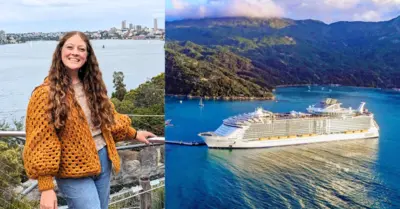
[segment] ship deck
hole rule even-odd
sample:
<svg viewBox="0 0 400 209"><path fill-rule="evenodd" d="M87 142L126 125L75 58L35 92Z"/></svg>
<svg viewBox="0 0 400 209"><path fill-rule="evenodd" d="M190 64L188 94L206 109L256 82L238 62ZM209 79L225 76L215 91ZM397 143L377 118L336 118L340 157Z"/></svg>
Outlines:
<svg viewBox="0 0 400 209"><path fill-rule="evenodd" d="M279 113L273 113L265 111L268 114L260 114L248 113L236 116L231 117L224 120L223 123L228 126L240 128L244 126L244 125L248 125L256 123L264 123L268 120L283 120L306 119L330 119L341 118L344 116L349 117L370 116L373 114L368 112L366 113L356 113L343 115L341 114L336 115L334 114L327 115L315 114L308 114L299 112Z"/></svg>

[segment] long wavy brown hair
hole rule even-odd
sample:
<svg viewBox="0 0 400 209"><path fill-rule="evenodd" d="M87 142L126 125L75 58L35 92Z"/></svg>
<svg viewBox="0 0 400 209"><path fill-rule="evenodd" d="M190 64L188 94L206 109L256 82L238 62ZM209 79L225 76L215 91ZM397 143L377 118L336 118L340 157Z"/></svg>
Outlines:
<svg viewBox="0 0 400 209"><path fill-rule="evenodd" d="M79 35L82 40L86 43L87 51L87 60L78 73L79 78L83 85L83 87L91 113L93 125L98 128L104 124L106 128L115 123L114 121L112 105L107 95L106 87L103 81L101 72L93 49L88 38L84 33L77 31L73 31L65 34L60 40L53 54L52 62L47 79L47 82L50 87L49 114L51 120L55 126L56 129L60 130L65 124L68 114L70 108L69 104L77 105L78 104L74 96L67 96L70 95L75 95L72 86L72 80L67 72L67 67L62 63L61 51L66 41L74 35ZM72 104L68 102L68 98L73 100Z"/></svg>

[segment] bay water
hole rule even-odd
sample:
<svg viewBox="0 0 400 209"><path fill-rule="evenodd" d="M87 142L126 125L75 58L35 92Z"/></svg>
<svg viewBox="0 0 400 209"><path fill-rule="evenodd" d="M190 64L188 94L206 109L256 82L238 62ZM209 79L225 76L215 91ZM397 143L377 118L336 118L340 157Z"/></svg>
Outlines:
<svg viewBox="0 0 400 209"><path fill-rule="evenodd" d="M367 139L270 148L238 150L210 149L205 146L186 146L166 144L166 208L342 208L400 208L400 152L399 126L400 122L400 93L390 91L350 87L311 86L310 91L305 87L278 88L275 94L278 101L225 101L203 100L204 107L200 107L197 99L182 99L171 97L166 98L166 118L171 120L171 126L166 127L166 140L190 142L201 141L197 133L216 130L224 118L253 111L259 107L275 112L288 112L292 110L304 112L308 106L329 97L338 99L346 107L357 108L361 102L366 102L366 108L375 114L376 120L380 127L380 139Z"/></svg>

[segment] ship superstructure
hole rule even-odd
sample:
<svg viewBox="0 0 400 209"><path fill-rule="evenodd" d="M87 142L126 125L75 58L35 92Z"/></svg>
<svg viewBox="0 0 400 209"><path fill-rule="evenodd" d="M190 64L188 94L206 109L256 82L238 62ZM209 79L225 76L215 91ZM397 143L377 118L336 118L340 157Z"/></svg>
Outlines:
<svg viewBox="0 0 400 209"><path fill-rule="evenodd" d="M311 106L307 107L307 113L292 111L288 113L273 113L262 108L258 108L253 112L235 116L225 119L220 127L213 132L200 133L199 135L209 147L222 148L242 148L265 147L279 146L319 142L339 140L366 138L375 138L379 136L379 128L372 113L365 109L365 101L356 109L341 107L341 103L334 99L329 98L319 103Z"/></svg>

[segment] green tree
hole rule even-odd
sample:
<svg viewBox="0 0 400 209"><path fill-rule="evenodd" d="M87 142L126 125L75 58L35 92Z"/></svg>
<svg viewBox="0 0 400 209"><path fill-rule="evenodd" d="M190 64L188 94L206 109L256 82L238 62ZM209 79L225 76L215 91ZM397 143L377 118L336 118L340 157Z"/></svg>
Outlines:
<svg viewBox="0 0 400 209"><path fill-rule="evenodd" d="M113 82L115 90L115 91L116 92L112 93L112 97L114 97L121 101L123 100L126 93L127 92L126 87L126 86L123 81L124 81L124 77L123 72L119 72L121 71L117 72L114 72L113 75Z"/></svg>

